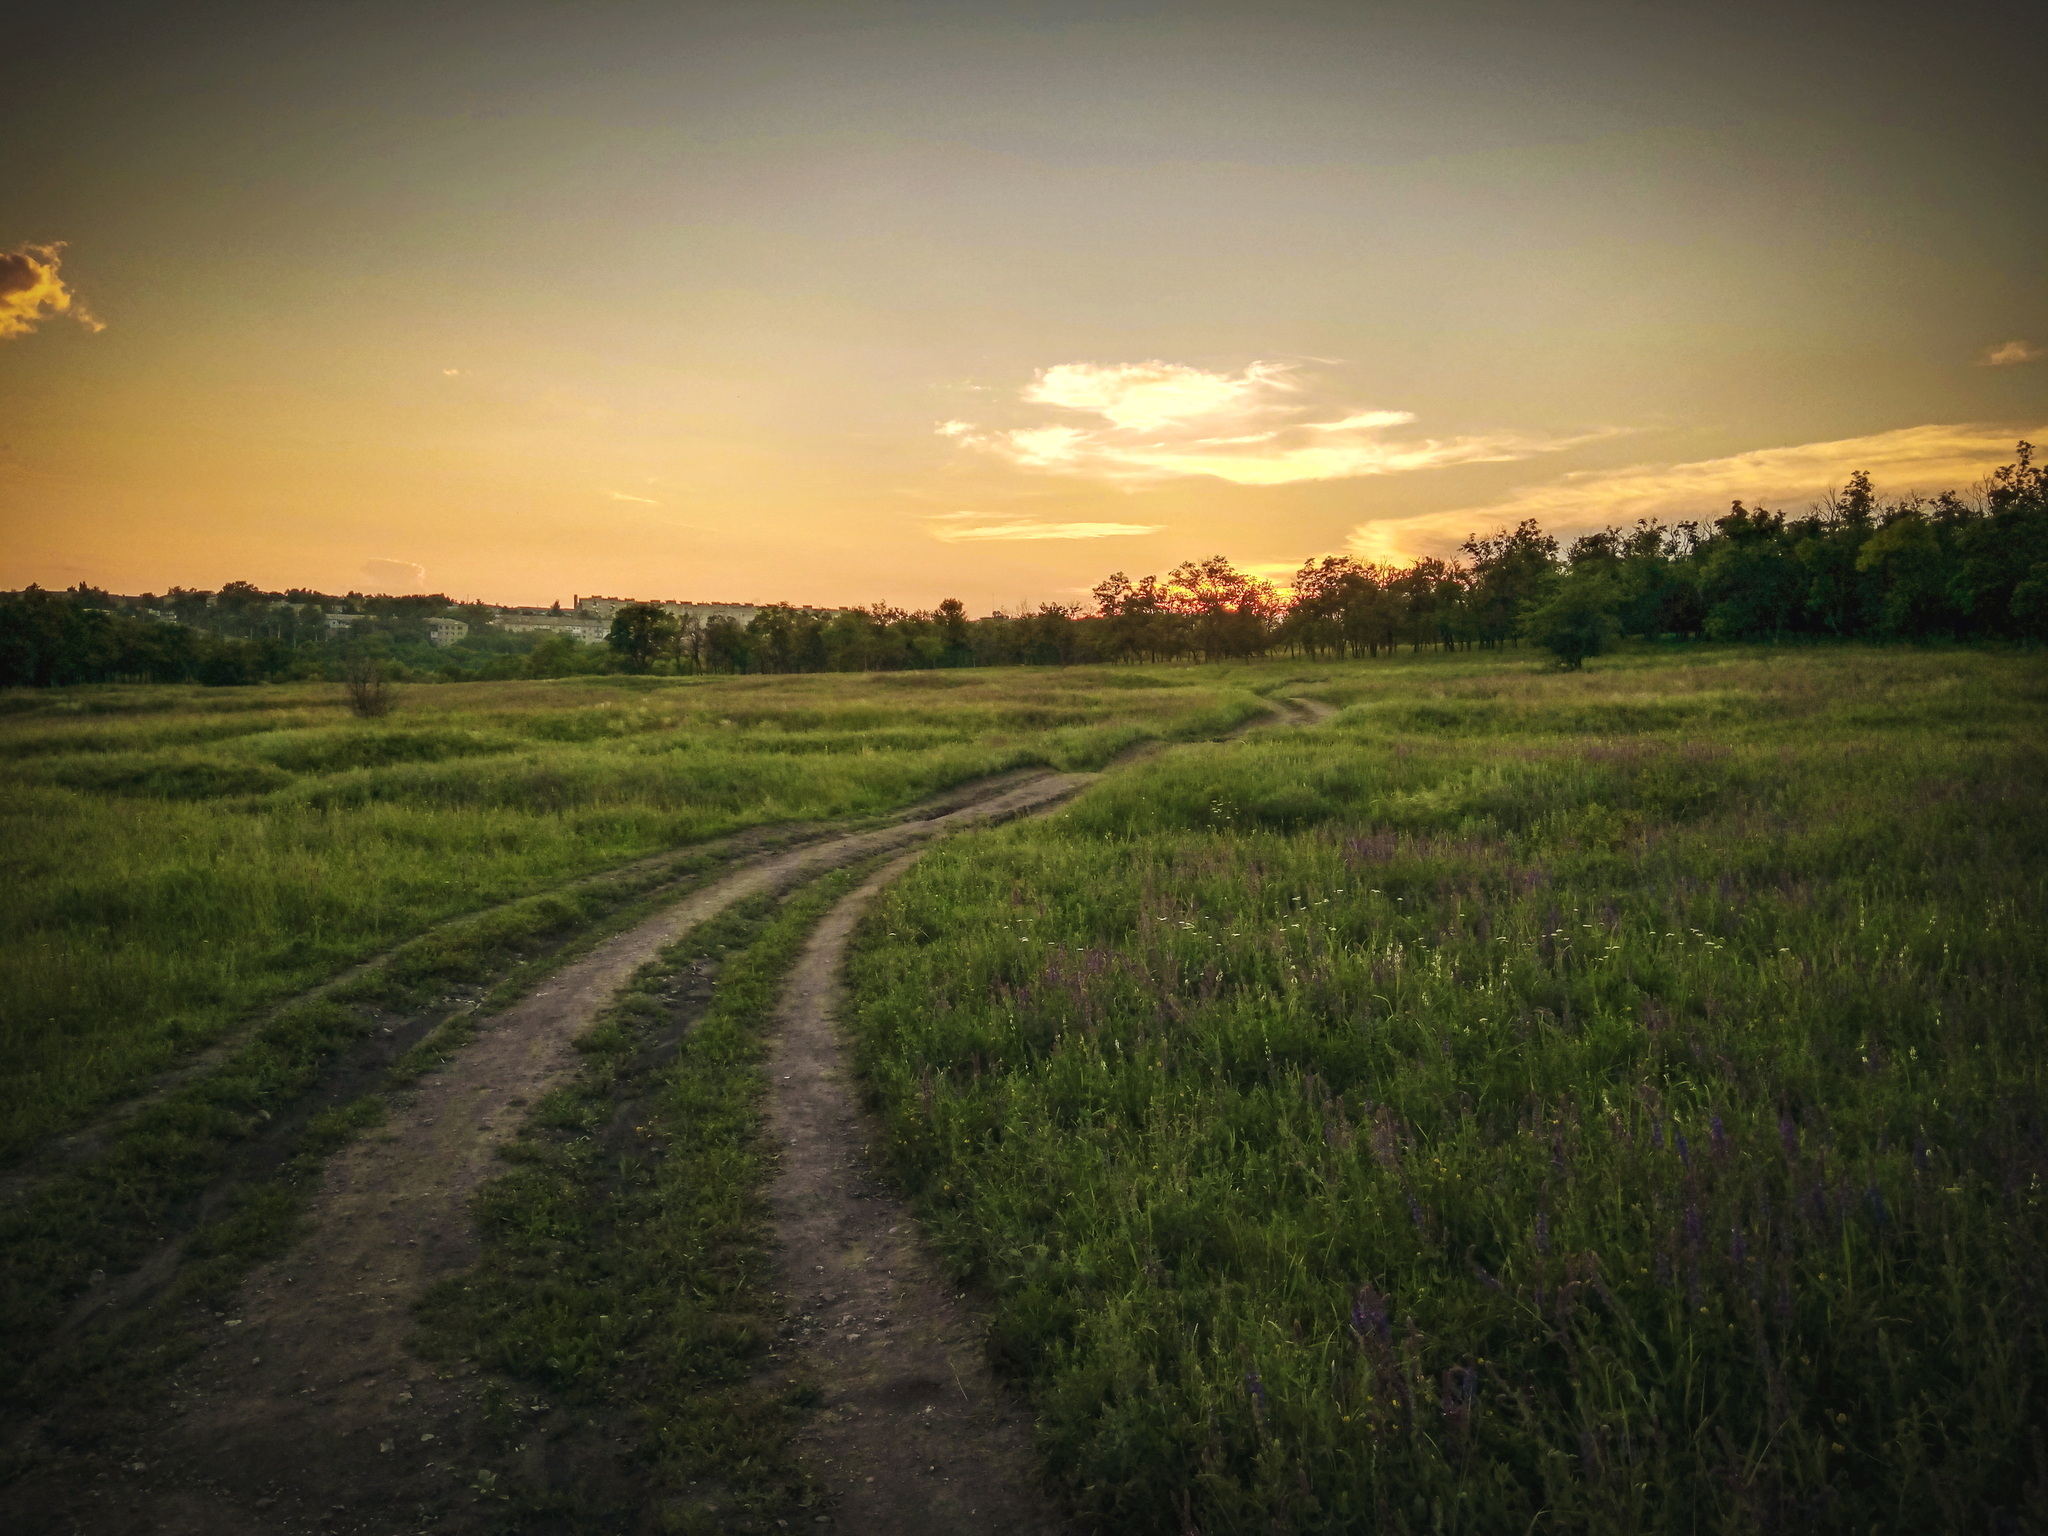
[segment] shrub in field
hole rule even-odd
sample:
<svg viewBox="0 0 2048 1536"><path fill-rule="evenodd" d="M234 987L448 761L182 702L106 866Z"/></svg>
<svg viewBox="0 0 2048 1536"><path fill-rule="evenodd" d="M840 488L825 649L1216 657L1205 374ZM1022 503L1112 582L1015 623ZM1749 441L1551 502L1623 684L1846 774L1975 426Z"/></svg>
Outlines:
<svg viewBox="0 0 2048 1536"><path fill-rule="evenodd" d="M1616 614L1621 599L1612 578L1600 571L1577 571L1559 580L1551 594L1526 612L1521 623L1522 636L1553 655L1565 670L1579 670L1587 659L1610 649L1620 631Z"/></svg>
<svg viewBox="0 0 2048 1536"><path fill-rule="evenodd" d="M360 718L378 718L388 714L395 704L395 698L379 663L374 657L355 651L347 656L343 665L344 688L350 712Z"/></svg>
<svg viewBox="0 0 2048 1536"><path fill-rule="evenodd" d="M2015 674L1907 658L1891 664L1882 699L1826 696L1829 674L1791 666L1716 678L1718 732L1576 736L1590 702L1578 678L1554 677L1501 713L1493 735L1385 734L1366 707L1326 734L1185 753L1103 786L1063 817L936 852L874 911L853 966L863 1065L896 1163L956 1265L994 1293L991 1347L1033 1392L1047 1464L1083 1517L1118 1531L1377 1531L2029 1529L2048 1517L2039 1423L2048 1377L2039 1268L2048 1243L2048 1099L2042 1082L2048 835L2037 809L2048 773L2038 714ZM1290 785L1311 785L1328 809L1277 822L1255 808Z"/></svg>

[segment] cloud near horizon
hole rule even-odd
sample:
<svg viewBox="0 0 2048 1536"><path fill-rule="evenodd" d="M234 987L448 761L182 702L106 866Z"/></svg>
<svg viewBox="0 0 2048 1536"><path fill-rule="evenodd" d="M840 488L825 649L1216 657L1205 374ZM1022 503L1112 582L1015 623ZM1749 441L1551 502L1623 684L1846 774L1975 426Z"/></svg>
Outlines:
<svg viewBox="0 0 2048 1536"><path fill-rule="evenodd" d="M1759 450L1703 461L1571 473L1488 504L1357 525L1346 541L1354 554L1373 560L1406 560L1423 553L1448 554L1470 533L1488 533L1532 517L1559 537L1641 518L1667 520L1720 517L1735 498L1754 505L1803 508L1859 470L1868 470L1881 496L1966 489L2012 458L2016 441L2048 433L2048 426L2029 430L1971 424L1931 424L1855 438Z"/></svg>
<svg viewBox="0 0 2048 1536"><path fill-rule="evenodd" d="M997 455L1021 467L1123 480L1208 476L1238 485L1263 486L1406 472L1458 464L1510 461L1574 446L1591 438L1545 439L1510 433L1395 439L1382 434L1416 421L1409 411L1344 408L1327 420L1293 365L1253 361L1235 375L1156 360L1126 364L1066 363L1042 369L1019 394L1025 404L1049 406L1087 419L992 430L954 419L937 425L938 434Z"/></svg>
<svg viewBox="0 0 2048 1536"><path fill-rule="evenodd" d="M0 340L31 333L44 320L65 313L96 334L107 327L91 314L60 276L62 241L48 244L26 244L0 254Z"/></svg>
<svg viewBox="0 0 2048 1536"><path fill-rule="evenodd" d="M381 583L383 591L419 590L424 587L426 572L423 566L413 562L376 558L364 561L360 568L361 574L372 583Z"/></svg>
<svg viewBox="0 0 2048 1536"><path fill-rule="evenodd" d="M2044 356L2044 350L2024 340L2014 339L1986 351L1980 360L1980 366L2001 367L2020 365L2038 360Z"/></svg>
<svg viewBox="0 0 2048 1536"><path fill-rule="evenodd" d="M947 543L1093 539L1098 538L1140 536L1162 531L1164 525L1143 525L1128 523L1092 521L1056 522L1010 518L992 522L976 522L972 520L996 515L963 510L934 518L929 530L933 537Z"/></svg>

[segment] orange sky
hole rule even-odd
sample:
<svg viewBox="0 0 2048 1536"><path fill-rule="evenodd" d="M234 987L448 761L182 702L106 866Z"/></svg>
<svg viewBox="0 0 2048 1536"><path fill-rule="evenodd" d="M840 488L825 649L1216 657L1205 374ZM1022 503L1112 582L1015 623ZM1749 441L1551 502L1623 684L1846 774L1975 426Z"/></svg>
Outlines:
<svg viewBox="0 0 2048 1536"><path fill-rule="evenodd" d="M0 211L0 585L407 587L523 603L590 593L806 603L1069 600L1113 568L1141 574L1216 551L1270 573L1317 552L1406 555L1530 514L1560 532L1643 515L1712 516L1734 495L1797 508L1862 466L1890 491L1967 485L2048 424L2048 217L2028 187L2048 160L2048 119L2025 91L1987 88L1996 60L2033 47L1991 8L1871 25L1872 12L1620 7L1420 7L607 6L68 8L28 23L0 65L0 116L11 146Z"/></svg>

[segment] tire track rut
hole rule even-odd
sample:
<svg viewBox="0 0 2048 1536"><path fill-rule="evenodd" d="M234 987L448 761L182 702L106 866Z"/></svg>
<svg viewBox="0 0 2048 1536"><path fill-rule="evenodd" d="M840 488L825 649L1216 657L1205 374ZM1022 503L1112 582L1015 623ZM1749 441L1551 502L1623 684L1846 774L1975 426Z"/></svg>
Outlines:
<svg viewBox="0 0 2048 1536"><path fill-rule="evenodd" d="M76 1461L24 1479L0 1497L0 1512L27 1529L175 1533L272 1533L322 1522L334 1529L415 1529L402 1510L444 1502L462 1486L446 1458L465 1405L464 1371L436 1372L405 1350L414 1306L435 1282L472 1264L480 1251L467 1203L478 1185L499 1169L498 1148L516 1134L524 1109L579 1068L572 1042L643 963L730 904L878 854L1044 809L1092 784L1098 775L1049 773L1003 784L979 798L952 796L925 816L760 857L591 950L498 1016L451 1063L396 1100L383 1131L353 1142L329 1159L309 1212L310 1233L285 1256L250 1273L232 1304L205 1330L206 1355L179 1378L171 1418L115 1453L112 1469ZM141 1498L129 1508L119 1497L130 1488Z"/></svg>
<svg viewBox="0 0 2048 1536"><path fill-rule="evenodd" d="M853 1100L842 1034L844 952L855 923L873 897L921 856L914 852L884 867L830 911L811 936L785 989L770 1059L770 1131L783 1150L769 1198L784 1245L785 1292L804 1322L801 1345L825 1391L799 1442L799 1455L835 1500L834 1529L857 1536L919 1536L968 1531L1045 1536L1068 1529L1035 1483L1030 1417L993 1377L982 1347L983 1321L944 1279L908 1209L876 1176L868 1162L869 1132Z"/></svg>

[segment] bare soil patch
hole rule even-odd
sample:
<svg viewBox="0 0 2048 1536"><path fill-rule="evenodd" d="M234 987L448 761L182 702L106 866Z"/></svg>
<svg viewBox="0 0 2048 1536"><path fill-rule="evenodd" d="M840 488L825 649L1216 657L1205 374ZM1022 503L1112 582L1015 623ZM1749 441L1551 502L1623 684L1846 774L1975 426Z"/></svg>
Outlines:
<svg viewBox="0 0 2048 1536"><path fill-rule="evenodd" d="M982 1346L983 1321L932 1261L909 1210L880 1182L869 1162L869 1133L853 1099L841 1039L841 964L850 931L869 899L917 858L915 852L882 868L820 922L787 986L771 1061L771 1131L784 1150L770 1196L785 1250L787 1294L796 1313L790 1341L825 1388L817 1410L800 1439L802 1459L835 1500L834 1527L860 1536L983 1531L1035 1536L1068 1528L1034 1483L1030 1417L991 1375Z"/></svg>

